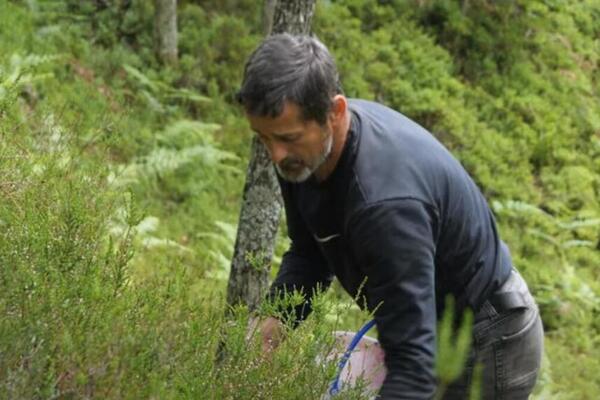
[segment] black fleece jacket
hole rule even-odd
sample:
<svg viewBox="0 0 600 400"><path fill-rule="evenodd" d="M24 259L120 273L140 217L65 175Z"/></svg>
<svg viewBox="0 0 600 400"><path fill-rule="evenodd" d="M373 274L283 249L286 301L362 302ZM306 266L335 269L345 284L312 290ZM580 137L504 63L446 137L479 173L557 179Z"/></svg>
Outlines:
<svg viewBox="0 0 600 400"><path fill-rule="evenodd" d="M322 183L313 178L299 184L280 181L286 212L291 247L284 257L278 274L271 288L271 296L295 289L302 290L307 302L297 319L303 320L310 311L310 297L317 286L328 287L334 275L351 296L366 299L367 309L376 309L375 318L388 372L380 393L381 399L431 399L436 388L434 370L436 323L444 307L443 301L450 292L461 306L476 309L509 277L511 262L508 249L499 238L493 216L481 192L458 161L425 129L399 113L376 103L360 100L350 100L351 126L341 157L332 174ZM365 280L360 296L356 293Z"/></svg>

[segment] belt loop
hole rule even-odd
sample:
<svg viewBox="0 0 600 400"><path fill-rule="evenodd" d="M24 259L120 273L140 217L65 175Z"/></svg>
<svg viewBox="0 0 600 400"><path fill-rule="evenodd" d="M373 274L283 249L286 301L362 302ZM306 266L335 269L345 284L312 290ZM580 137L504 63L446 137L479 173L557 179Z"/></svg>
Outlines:
<svg viewBox="0 0 600 400"><path fill-rule="evenodd" d="M494 317L498 315L498 313L492 305L489 300L486 300L482 305L479 310L476 314L475 317L475 322L485 319L489 319Z"/></svg>

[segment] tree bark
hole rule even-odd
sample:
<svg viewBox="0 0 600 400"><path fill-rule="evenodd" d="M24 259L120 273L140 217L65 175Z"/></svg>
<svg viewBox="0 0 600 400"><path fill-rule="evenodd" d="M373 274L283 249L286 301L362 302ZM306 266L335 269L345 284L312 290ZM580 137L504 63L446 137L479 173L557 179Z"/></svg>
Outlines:
<svg viewBox="0 0 600 400"><path fill-rule="evenodd" d="M306 34L310 34L310 28L315 8L316 0L278 0L275 9L271 34L276 34L285 32L296 35Z"/></svg>
<svg viewBox="0 0 600 400"><path fill-rule="evenodd" d="M177 63L178 57L178 49L177 44L178 40L177 23L177 0L154 0L155 10L154 26L155 48L158 59L165 64L173 64Z"/></svg>
<svg viewBox="0 0 600 400"><path fill-rule="evenodd" d="M265 0L263 10L263 31L265 35L269 35L272 29L275 9L276 3L277 5L277 0Z"/></svg>
<svg viewBox="0 0 600 400"><path fill-rule="evenodd" d="M281 195L275 172L267 151L260 141L254 136L252 144L252 153L247 172L235 246L227 292L227 301L229 305L246 304L250 310L255 310L264 296L269 284L268 279L282 205ZM273 21L271 33L309 34L315 7L315 0L280 0L276 2L273 14ZM265 0L269 3L265 7L274 3L270 0Z"/></svg>

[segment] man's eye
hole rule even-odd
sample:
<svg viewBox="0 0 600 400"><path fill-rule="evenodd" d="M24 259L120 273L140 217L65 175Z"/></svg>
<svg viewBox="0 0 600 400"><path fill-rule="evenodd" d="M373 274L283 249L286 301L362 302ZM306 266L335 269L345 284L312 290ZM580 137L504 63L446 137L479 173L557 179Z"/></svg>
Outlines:
<svg viewBox="0 0 600 400"><path fill-rule="evenodd" d="M288 143L295 142L298 138L299 137L295 135L293 136L289 136L281 137L280 140L282 142Z"/></svg>

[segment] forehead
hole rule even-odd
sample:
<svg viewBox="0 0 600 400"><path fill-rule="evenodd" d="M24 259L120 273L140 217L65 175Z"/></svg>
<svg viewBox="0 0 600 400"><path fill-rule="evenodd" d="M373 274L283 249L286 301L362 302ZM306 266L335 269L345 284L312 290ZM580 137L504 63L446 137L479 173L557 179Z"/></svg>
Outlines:
<svg viewBox="0 0 600 400"><path fill-rule="evenodd" d="M253 130L262 134L285 133L301 130L305 125L301 115L300 107L296 104L291 102L285 102L281 113L276 117L262 116L258 116L247 114L246 115L251 127Z"/></svg>

